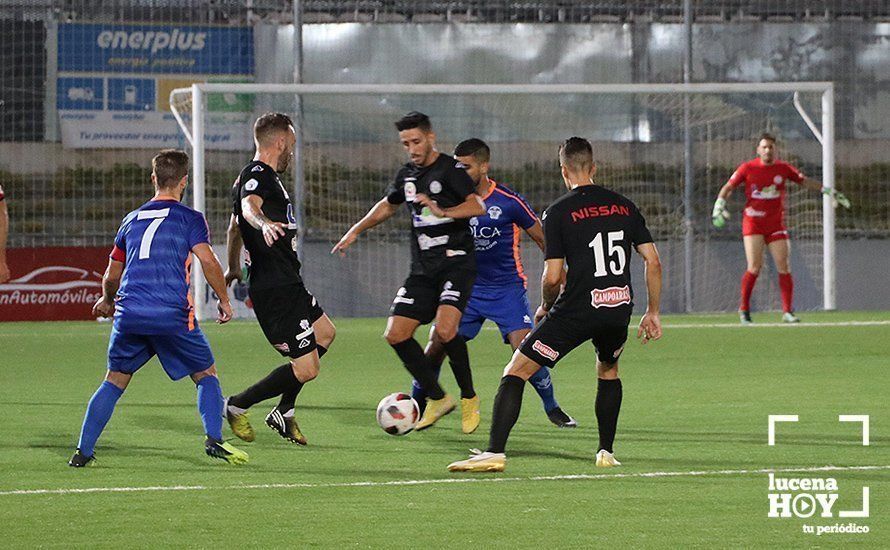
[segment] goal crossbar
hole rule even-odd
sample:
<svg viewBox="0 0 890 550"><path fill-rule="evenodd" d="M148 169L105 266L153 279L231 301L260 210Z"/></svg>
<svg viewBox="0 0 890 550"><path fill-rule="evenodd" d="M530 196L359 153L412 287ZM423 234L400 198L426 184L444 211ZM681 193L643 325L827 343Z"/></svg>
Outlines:
<svg viewBox="0 0 890 550"><path fill-rule="evenodd" d="M192 147L194 208L203 213L205 209L204 139L204 99L206 94L215 93L250 94L291 94L295 96L324 94L351 95L367 94L372 95L398 94L431 95L471 95L516 94L520 95L561 94L595 95L600 94L691 94L730 93L792 93L805 92L821 94L821 129L817 129L795 97L795 106L822 146L822 182L825 188L833 188L835 180L834 83L829 81L806 82L708 83L640 84L291 84L237 83L195 83L190 87L171 90L169 98L171 110L186 139ZM835 226L834 204L827 194L822 199L823 269L823 307L827 310L836 309ZM191 96L191 129L186 123L176 103L176 97ZM203 289L204 281L200 269L194 274L195 288ZM196 310L204 303L204 292L195 292Z"/></svg>

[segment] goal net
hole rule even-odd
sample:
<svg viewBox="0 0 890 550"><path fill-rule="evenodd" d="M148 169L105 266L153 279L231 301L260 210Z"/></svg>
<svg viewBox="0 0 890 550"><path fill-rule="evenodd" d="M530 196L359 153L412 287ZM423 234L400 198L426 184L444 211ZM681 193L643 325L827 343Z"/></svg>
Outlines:
<svg viewBox="0 0 890 550"><path fill-rule="evenodd" d="M224 232L231 210L230 188L241 167L253 157L252 121L263 112L280 111L293 115L299 135L294 167L281 178L289 183L298 214L304 280L328 312L337 316L384 316L409 267L408 216L398 216L363 235L344 258L328 254L332 246L384 193L405 158L392 123L407 111L419 110L431 116L440 152L450 153L457 142L474 136L485 140L492 149L490 176L524 195L539 214L564 191L556 155L558 144L574 134L591 140L599 169L596 182L629 197L642 209L664 262L663 312L736 310L739 279L746 266L740 230L744 191L739 188L728 203L732 218L720 231L711 225L710 212L717 193L739 163L753 158L757 137L766 130L778 137L780 158L792 162L810 177L830 184L833 178L831 84L795 83L791 84L757 84L501 86L202 84L172 92L170 102L193 151L193 202L208 217L218 254L225 256ZM792 237L792 266L795 276L795 303L798 310L833 308L833 210L820 194L790 186L787 198L787 224ZM779 309L780 300L774 265L767 258L754 296L754 310ZM539 299L542 253L526 238L521 249L532 302ZM641 307L646 303L641 261L631 262ZM197 276L197 304L209 302L211 293ZM209 307L198 312L209 317Z"/></svg>

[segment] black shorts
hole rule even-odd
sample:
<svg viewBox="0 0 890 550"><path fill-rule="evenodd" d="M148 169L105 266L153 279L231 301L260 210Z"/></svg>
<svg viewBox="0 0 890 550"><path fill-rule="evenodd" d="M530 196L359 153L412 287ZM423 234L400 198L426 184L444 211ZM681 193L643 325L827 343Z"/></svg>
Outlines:
<svg viewBox="0 0 890 550"><path fill-rule="evenodd" d="M260 326L271 345L285 357L297 358L312 352L317 348L313 324L325 314L317 301L302 284L257 290L251 290L249 294Z"/></svg>
<svg viewBox="0 0 890 550"><path fill-rule="evenodd" d="M585 323L549 314L524 340L520 347L522 353L540 365L551 367L577 347L588 340L595 346L598 360L605 363L616 363L621 354L628 335L628 324L617 325L613 324Z"/></svg>
<svg viewBox="0 0 890 550"><path fill-rule="evenodd" d="M476 274L474 270L463 267L457 268L452 268L434 276L411 274L397 293L392 305L390 313L394 316L401 316L417 320L422 324L427 324L435 319L437 309L439 305L451 305L463 312L470 297Z"/></svg>

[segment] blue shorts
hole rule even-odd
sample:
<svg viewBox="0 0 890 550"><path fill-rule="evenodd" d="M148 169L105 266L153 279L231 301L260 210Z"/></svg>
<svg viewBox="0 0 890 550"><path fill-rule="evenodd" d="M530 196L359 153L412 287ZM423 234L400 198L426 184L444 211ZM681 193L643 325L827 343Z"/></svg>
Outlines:
<svg viewBox="0 0 890 550"><path fill-rule="evenodd" d="M207 340L198 327L189 332L157 335L142 335L119 332L113 329L110 337L108 349L108 370L132 375L153 357L157 355L165 372L173 380L178 380L186 376L203 371L214 365L214 358Z"/></svg>
<svg viewBox="0 0 890 550"><path fill-rule="evenodd" d="M474 287L471 296L463 314L458 333L467 340L473 339L479 332L484 321L488 319L497 324L505 343L509 343L507 336L512 332L523 329L529 329L533 327L527 293L526 289L518 284L505 287Z"/></svg>

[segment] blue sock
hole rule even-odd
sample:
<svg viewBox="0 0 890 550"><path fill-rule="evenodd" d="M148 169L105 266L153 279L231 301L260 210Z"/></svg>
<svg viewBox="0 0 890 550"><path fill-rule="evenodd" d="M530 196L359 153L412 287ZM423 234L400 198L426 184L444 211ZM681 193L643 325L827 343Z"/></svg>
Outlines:
<svg viewBox="0 0 890 550"><path fill-rule="evenodd" d="M421 387L417 380L412 380L412 389L411 396L418 404L421 415L425 412L427 394ZM438 381L441 369L441 364L434 368L435 377Z"/></svg>
<svg viewBox="0 0 890 550"><path fill-rule="evenodd" d="M550 371L548 367L541 367L536 373L529 378L529 383L531 383L540 397L544 406L545 412L549 412L555 409L559 406L555 398Z"/></svg>
<svg viewBox="0 0 890 550"><path fill-rule="evenodd" d="M223 398L219 381L216 376L206 376L197 382L197 402L203 425L207 436L217 441L222 441L222 436Z"/></svg>
<svg viewBox="0 0 890 550"><path fill-rule="evenodd" d="M123 390L106 380L99 387L93 395L89 403L84 420L78 446L82 454L86 456L93 456L95 444L113 413L116 403L123 393Z"/></svg>

